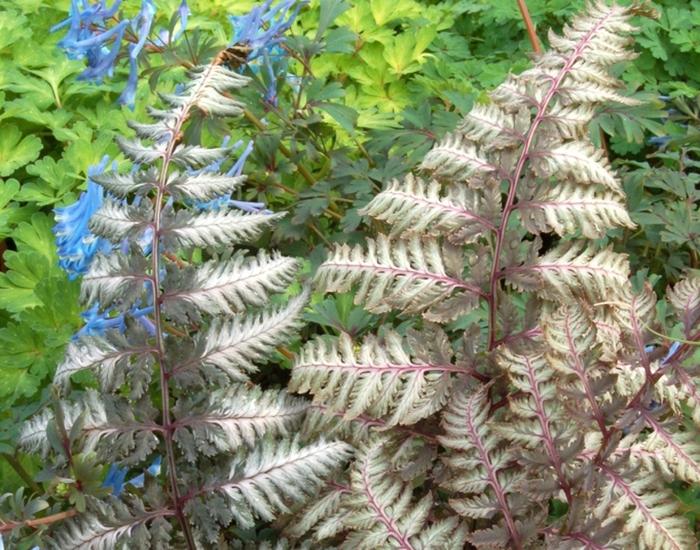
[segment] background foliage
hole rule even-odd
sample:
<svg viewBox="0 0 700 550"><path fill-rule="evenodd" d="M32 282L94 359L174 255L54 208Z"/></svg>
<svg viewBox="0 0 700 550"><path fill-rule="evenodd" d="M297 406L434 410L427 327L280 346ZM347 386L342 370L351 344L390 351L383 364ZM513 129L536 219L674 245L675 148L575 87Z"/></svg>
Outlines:
<svg viewBox="0 0 700 550"><path fill-rule="evenodd" d="M485 0L355 0L314 0L301 10L288 36L273 100L266 96L271 77L263 71L254 72L255 84L247 91L248 117L236 139L257 135L246 168L251 186L241 199L259 201L290 213L277 228L271 243L287 255L307 257L306 273L314 272L330 242L360 243L369 227L357 212L386 182L411 170L432 145L509 73L526 68L531 50L516 3ZM0 233L3 249L0 283L0 439L2 492L15 490L42 468L14 450L17 425L49 400L48 383L69 339L83 324L77 298L79 281L71 281L59 266L53 232L53 209L73 202L85 187L88 169L106 155L121 160L113 136L126 132L126 118L142 119L156 84L163 87L183 60L205 58L209 47L227 45L232 35L228 15L248 12L257 2L230 0L193 0L186 38L170 50L149 55L141 64L134 113L116 102L127 78L127 64L120 63L115 75L96 85L76 78L85 66L80 60L69 60L56 45L62 35L48 30L67 15L69 1L0 0ZM630 90L646 101L643 107L602 112L592 137L603 142L623 169L630 210L638 229L613 232L618 250L627 252L640 278L652 273L657 292L678 280L685 267L700 269L699 155L700 149L700 0L656 0L661 18L642 22L637 41L638 58L621 75ZM352 296L314 297L307 332L360 335L388 319L366 313L352 305ZM528 0L528 7L546 47L545 29L560 29L564 21L583 6L583 0ZM157 0L156 26L167 27L179 1ZM692 521L697 521L697 489L677 487ZM285 381L290 360L281 353L277 359L282 368L269 373L271 380ZM140 2L127 0L123 10L135 14ZM228 128L209 128L222 139Z"/></svg>

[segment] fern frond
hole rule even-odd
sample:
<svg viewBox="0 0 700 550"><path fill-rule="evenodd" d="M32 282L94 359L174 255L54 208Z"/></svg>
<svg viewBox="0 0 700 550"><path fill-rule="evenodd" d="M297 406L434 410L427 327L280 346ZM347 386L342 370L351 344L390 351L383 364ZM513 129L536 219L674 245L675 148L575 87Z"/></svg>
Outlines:
<svg viewBox="0 0 700 550"><path fill-rule="evenodd" d="M175 370L175 375L186 375L188 370L200 366L218 368L234 381L246 381L248 372L254 372L257 368L255 364L268 356L276 347L290 338L299 326L301 313L308 299L308 291L290 300L285 306L243 315L234 316L226 320L215 319L207 331L199 334L196 343L193 357L180 363Z"/></svg>
<svg viewBox="0 0 700 550"><path fill-rule="evenodd" d="M234 385L222 390L217 390L207 395L204 400L188 397L178 401L173 410L175 420L174 439L181 448L190 462L194 462L199 453L210 456L218 452L233 452L243 444L252 447L266 435L270 437L290 435L291 431L299 427L309 404L302 400L291 397L286 392L273 390L266 391L252 390L243 385Z"/></svg>
<svg viewBox="0 0 700 550"><path fill-rule="evenodd" d="M668 290L667 295L668 300L674 308L682 321L686 335L689 336L693 328L700 318L700 276L696 275L691 275L677 283L674 287Z"/></svg>
<svg viewBox="0 0 700 550"><path fill-rule="evenodd" d="M139 139L127 139L117 135L117 143L124 154L126 156L136 164L153 164L165 156L165 151L164 144L156 145L144 145Z"/></svg>
<svg viewBox="0 0 700 550"><path fill-rule="evenodd" d="M281 512L288 512L290 503L300 504L314 496L323 483L322 480L343 464L349 457L352 451L349 445L339 442L319 442L303 447L295 440L283 440L277 443L267 438L250 452L242 453L232 461L227 479L212 482L198 492L201 496L216 492L224 494L227 498L227 505L236 524L244 529L254 527L256 517L269 521L273 519Z"/></svg>
<svg viewBox="0 0 700 550"><path fill-rule="evenodd" d="M387 440L383 438L374 438L359 452L351 472L351 493L347 498L347 504L351 509L343 523L353 531L345 538L343 549L369 550L377 548L396 547L408 550L431 548L461 549L465 546L466 530L454 517L434 523L427 528L428 516L433 507L433 499L429 493L414 503L411 485L404 484L390 469L389 459L386 455Z"/></svg>
<svg viewBox="0 0 700 550"><path fill-rule="evenodd" d="M488 105L482 105L476 104L466 116L458 128L459 133L474 142L487 142L490 148L497 149L516 146L524 141L525 135L517 129L513 115L492 104Z"/></svg>
<svg viewBox="0 0 700 550"><path fill-rule="evenodd" d="M498 426L497 431L509 440L523 445L529 451L522 453L521 458L536 472L540 472L542 463L549 462L557 483L556 490L561 489L568 493L566 498L571 498L569 476L564 455L571 453L567 448L572 446L577 437L576 427L572 426L557 396L558 390L555 370L547 363L545 356L541 349L526 349L516 352L504 346L498 356L498 363L510 376L510 382L526 397L514 397L509 400L509 408L515 417ZM549 477L550 471L545 471L540 474ZM539 481L543 489L549 484Z"/></svg>
<svg viewBox="0 0 700 550"><path fill-rule="evenodd" d="M109 240L114 243L120 243L128 236L134 236L139 232L145 230L149 225L149 220L152 215L149 201L137 206L124 205L113 199L106 198L99 210L90 218L89 227L92 232L99 236Z"/></svg>
<svg viewBox="0 0 700 550"><path fill-rule="evenodd" d="M602 464L599 468L606 481L594 513L600 518L605 518L609 521L620 518L624 523L624 530L628 533L636 535L636 547L641 549L668 550L686 550L693 547L697 544L686 519L679 511L674 495L666 488L657 482L654 476L641 473L629 478L620 472L621 462L614 465Z"/></svg>
<svg viewBox="0 0 700 550"><path fill-rule="evenodd" d="M540 170L546 175L566 176L579 185L599 184L609 189L619 195L623 193L621 185L618 179L612 172L606 157L602 151L596 149L592 144L578 141L564 143L556 148L538 154L537 160L541 160L541 163L535 163L536 169Z"/></svg>
<svg viewBox="0 0 700 550"><path fill-rule="evenodd" d="M599 194L593 186L585 188L569 183L565 183L548 189L543 187L539 188L532 199L519 202L516 207L522 216L523 224L531 233L554 232L561 236L579 231L587 238L592 239L603 237L608 229L616 227L636 227L627 213L626 206L617 195L608 191Z"/></svg>
<svg viewBox="0 0 700 550"><path fill-rule="evenodd" d="M89 499L96 511L85 513L64 523L62 527L54 537L55 547L67 550L110 550L123 544L128 540L129 544L139 548L154 547L166 547L170 541L168 534L170 529L165 520L175 515L174 511L169 509L147 510L138 498L132 496L129 500L130 507L118 499L113 499L108 502ZM157 532L160 536L154 537Z"/></svg>
<svg viewBox="0 0 700 550"><path fill-rule="evenodd" d="M494 219L496 214L500 209L500 199L491 216L487 211L484 218L484 210L488 210L478 194L463 186L450 186L446 196L441 196L441 185L434 180L427 183L408 174L403 181L394 180L366 206L359 213L387 222L392 225L391 236L416 234L435 235L444 234L451 238L457 235L460 241L465 242L488 230L495 230Z"/></svg>
<svg viewBox="0 0 700 550"><path fill-rule="evenodd" d="M432 364L412 358L405 350L403 339L394 331L388 331L381 342L373 336L367 336L358 349L347 334L342 334L337 342L329 343L322 339L310 342L300 352L295 363L290 384L291 391L313 394L315 403L325 404L331 412L343 410L345 419L353 419L365 413L385 420L388 426L399 424L411 424L434 413L444 405L451 387L453 374L469 374L466 370L449 363L441 364Z"/></svg>
<svg viewBox="0 0 700 550"><path fill-rule="evenodd" d="M69 343L64 360L57 366L54 382L60 385L67 383L72 374L87 369L94 369L105 388L118 386L123 378L126 371L131 369L141 370L152 364L152 354L156 352L154 346L146 341L144 334L134 329L135 334L130 336L130 341L112 331L107 337L83 336L76 341Z"/></svg>
<svg viewBox="0 0 700 550"><path fill-rule="evenodd" d="M87 390L77 402L60 404L65 430L81 438L81 450L86 453L97 452L99 456L107 457L111 460L119 459L123 464L137 463L146 459L156 447L158 442L156 435L160 427L152 420L153 412L146 407L129 407L117 398L103 397L93 390ZM53 410L45 409L42 413L25 422L21 429L18 444L23 449L46 456L51 447L47 434L47 428L56 420ZM141 418L136 418L137 412Z"/></svg>
<svg viewBox="0 0 700 550"><path fill-rule="evenodd" d="M124 198L131 194L144 194L154 188L156 184L158 175L156 169L151 169L144 172L130 173L121 174L115 171L109 171L99 174L92 175L91 178L94 182L104 187L106 191L117 197Z"/></svg>
<svg viewBox="0 0 700 550"><path fill-rule="evenodd" d="M543 336L546 347L548 364L561 375L559 384L560 390L566 393L571 402L577 405L570 407L570 413L579 418L584 426L594 421L598 430L604 434L607 430L607 417L602 404L603 396L613 382L606 375L605 366L600 363L595 325L582 308L575 305L561 306L544 317L542 321Z"/></svg>
<svg viewBox="0 0 700 550"><path fill-rule="evenodd" d="M350 493L350 488L344 484L335 482L325 488L321 496L313 501L305 509L294 515L294 520L287 525L284 530L285 534L297 539L313 531L313 540L317 542L333 537L345 529L344 519L348 512L344 502L344 496Z"/></svg>
<svg viewBox="0 0 700 550"><path fill-rule="evenodd" d="M201 172L195 175L174 173L170 178L168 184L168 189L175 197L180 199L184 198L202 201L207 201L231 193L245 181L246 176L230 176L208 172Z"/></svg>
<svg viewBox="0 0 700 550"><path fill-rule="evenodd" d="M223 314L231 314L244 311L246 307L251 305L260 307L266 304L271 294L284 291L294 278L300 264L297 260L285 257L278 253L269 254L262 250L256 257L247 257L243 254L237 254L225 261L215 260L205 263L196 269L181 276L181 280L171 282L167 279L162 297L165 312L172 316L186 305L212 315Z"/></svg>
<svg viewBox="0 0 700 550"><path fill-rule="evenodd" d="M488 175L499 171L498 166L490 163L486 157L480 153L476 146L471 142L462 138L459 134L448 134L426 154L421 165L421 169L428 171L438 177L450 178L460 182L469 179L470 185L477 187L476 182Z"/></svg>
<svg viewBox="0 0 700 550"><path fill-rule="evenodd" d="M582 296L592 303L609 300L613 297L622 293L628 284L629 270L629 263L625 255L616 253L609 248L598 251L577 243L566 243L556 247L538 259L533 264L506 268L505 274L508 281L517 287L536 290L543 299L562 299L571 300L578 296Z"/></svg>
<svg viewBox="0 0 700 550"><path fill-rule="evenodd" d="M150 278L146 271L148 266L146 259L141 256L102 255L98 254L93 260L88 271L83 278L81 286L81 300L85 303L93 303L108 304L119 301L121 309L125 310L132 306L146 291L144 283L150 282Z"/></svg>
<svg viewBox="0 0 700 550"><path fill-rule="evenodd" d="M246 213L230 210L215 210L194 214L182 209L172 217L164 216L163 234L173 239L176 246L188 248L189 247L226 246L256 239L277 220L284 216L284 213L269 214L265 213Z"/></svg>
<svg viewBox="0 0 700 550"><path fill-rule="evenodd" d="M458 514L473 518L490 518L500 515L504 524L500 527L506 534L505 543L509 540L519 548L522 544L522 536L515 522L516 517L508 498L508 493L515 484L517 475L506 471L509 462L514 458L499 437L489 429L486 422L489 410L487 395L484 387L471 390L463 388L453 392L451 401L443 414L442 420L445 434L438 437L441 444L450 451L445 461L451 472L450 479L442 484L451 490L474 495L469 497L450 499L450 505Z"/></svg>
<svg viewBox="0 0 700 550"><path fill-rule="evenodd" d="M246 85L250 79L235 72L220 64L216 60L211 65L196 68L190 72L190 77L182 93L178 95L163 95L164 99L172 106L183 109L197 108L205 114L219 116L236 116L242 113L244 105L239 101L222 93L232 89L240 88Z"/></svg>
<svg viewBox="0 0 700 550"><path fill-rule="evenodd" d="M680 479L689 483L700 483L700 435L697 430L682 431L676 423L669 425L660 420L657 415L646 409L641 409L640 415L646 425L653 429L653 433L643 442L643 448L647 451L653 452L657 458L656 463L670 479Z"/></svg>
<svg viewBox="0 0 700 550"><path fill-rule="evenodd" d="M171 159L175 164L185 168L193 167L197 168L201 168L224 159L231 151L231 147L218 147L214 148L195 145L179 145L172 154Z"/></svg>
<svg viewBox="0 0 700 550"><path fill-rule="evenodd" d="M361 246L350 247L346 245L337 246L326 261L320 267L316 276L317 283L329 292L346 292L355 284L359 284L356 296L357 303L363 303L368 311L380 313L396 308L406 314L422 312L456 292L469 298L474 308L478 303L477 296L483 293L473 285L461 279L460 274L447 273L438 241L433 239L422 240L417 237L394 241L380 234L376 240L368 239L366 253Z"/></svg>

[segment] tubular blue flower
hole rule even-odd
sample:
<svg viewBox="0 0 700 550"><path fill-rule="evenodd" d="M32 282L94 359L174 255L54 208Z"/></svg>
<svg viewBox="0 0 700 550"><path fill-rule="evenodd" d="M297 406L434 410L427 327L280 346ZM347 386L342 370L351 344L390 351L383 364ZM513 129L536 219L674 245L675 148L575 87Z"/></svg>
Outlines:
<svg viewBox="0 0 700 550"><path fill-rule="evenodd" d="M111 314L111 312L105 312L100 310L99 304L96 304L81 314L85 322L84 326L74 335L73 339L76 340L84 336L103 336L106 331L115 329L122 333L126 331L126 316L138 320L143 327L153 336L155 333L155 328L153 324L147 316L153 313L154 309L152 305L141 308L135 306L130 309L128 313Z"/></svg>
<svg viewBox="0 0 700 550"><path fill-rule="evenodd" d="M102 484L102 487L107 488L111 488L113 496L118 496L122 493L125 479L128 472L128 468L121 468L115 464L111 464L110 468Z"/></svg>
<svg viewBox="0 0 700 550"><path fill-rule="evenodd" d="M647 140L648 144L661 148L665 147L671 140L671 136L666 135L662 136L652 136Z"/></svg>
<svg viewBox="0 0 700 550"><path fill-rule="evenodd" d="M263 63L267 73L268 81L264 97L265 101L276 107L278 103L277 99L277 77L275 73L272 60L266 52L263 58L264 62Z"/></svg>
<svg viewBox="0 0 700 550"><path fill-rule="evenodd" d="M283 34L291 27L303 3L296 0L282 0L272 8L272 0L267 0L261 5L254 8L247 14L240 16L228 16L234 31L229 47L235 44L245 45L251 50L248 54L247 61L252 61L261 56L266 52L270 53L271 49L284 40Z"/></svg>
<svg viewBox="0 0 700 550"><path fill-rule="evenodd" d="M106 76L111 76L129 20L123 20L108 29L107 24L116 15L122 0L117 0L108 8L105 0L90 4L85 0L72 0L68 18L50 29L53 33L68 26L68 32L58 43L70 59L87 59L87 67L78 78L96 81L100 81ZM111 41L112 47L108 47Z"/></svg>
<svg viewBox="0 0 700 550"><path fill-rule="evenodd" d="M108 472L102 484L103 487L112 489L112 495L119 496L123 491L126 477L128 473L128 468L124 467L120 467L115 464L111 464ZM157 455L146 471L130 479L125 483L137 488L142 488L145 481L145 472L154 477L160 475L161 465L161 457Z"/></svg>
<svg viewBox="0 0 700 550"><path fill-rule="evenodd" d="M103 336L107 330L117 329L122 333L126 330L124 314L118 314L114 316L110 316L108 312L104 312L100 311L99 304L96 304L81 314L85 322L84 326L74 335L74 340L84 336Z"/></svg>
<svg viewBox="0 0 700 550"><path fill-rule="evenodd" d="M126 86L117 101L133 110L138 79L138 61L151 34L156 11L153 0L142 0L139 13L133 18L116 18L122 0L115 0L110 8L104 0L91 4L86 0L72 0L68 18L51 28L51 33L67 28L67 34L57 43L70 59L85 59L88 65L78 78L95 82L100 82L105 78L113 75L127 30L135 37L135 42L128 44L129 77ZM161 31L153 37L153 43L164 48L184 33L190 13L186 0L182 0L178 9L180 24L178 31L171 37L167 31Z"/></svg>
<svg viewBox="0 0 700 550"><path fill-rule="evenodd" d="M678 342L674 342L670 347L667 353L663 359L662 358L661 364L664 365L667 363L680 347L682 343Z"/></svg>
<svg viewBox="0 0 700 550"><path fill-rule="evenodd" d="M112 246L107 240L96 236L90 232L88 225L90 217L100 208L103 200L104 191L102 187L93 181L91 177L104 171L109 161L109 157L105 155L99 164L88 169L88 175L87 190L81 194L78 200L74 203L65 207L55 209L55 215L56 223L53 230L56 237L59 259L59 264L68 274L70 279L73 280L86 272L95 254L100 251L107 253L111 250Z"/></svg>
<svg viewBox="0 0 700 550"><path fill-rule="evenodd" d="M192 205L200 210L215 210L229 206L231 206L247 212L251 212L271 214L272 212L264 209L266 203L233 200L229 194L207 201L196 201ZM242 174L245 162L253 149L254 143L250 140L236 161L226 173L227 176L239 176ZM199 170L190 170L189 173L195 174L220 171L221 166L226 159L222 158ZM226 147L230 140L230 136L226 136L223 141L221 147ZM240 140L232 146L232 149L237 149L244 143Z"/></svg>
<svg viewBox="0 0 700 550"><path fill-rule="evenodd" d="M138 57L142 50L150 34L156 9L151 0L143 0L139 14L131 22L131 29L139 39L136 43L129 46L129 65L130 69L128 81L126 86L119 98L118 103L126 105L133 111L135 104L135 96L138 79Z"/></svg>

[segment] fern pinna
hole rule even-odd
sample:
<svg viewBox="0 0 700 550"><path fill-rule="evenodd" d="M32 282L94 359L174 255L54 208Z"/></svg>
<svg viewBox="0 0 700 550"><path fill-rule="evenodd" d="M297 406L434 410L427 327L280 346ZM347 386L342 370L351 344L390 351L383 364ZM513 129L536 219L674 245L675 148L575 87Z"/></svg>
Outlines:
<svg viewBox="0 0 700 550"><path fill-rule="evenodd" d="M667 296L683 325L683 342L669 348L664 341L653 347L667 320L648 286L633 289L626 257L595 241L614 228L632 227L621 185L603 153L588 137L588 124L605 102L635 103L622 95L610 67L630 59L631 16L650 14L644 6L621 7L595 3L559 35L549 34L550 50L537 58L532 69L510 77L492 93L490 103L475 106L458 129L435 146L421 164L427 179L412 176L390 183L363 210L391 229L361 246L337 246L318 270L317 281L328 292L355 290L357 300L373 313L399 312L409 321L356 342L344 335L336 340L321 338L304 346L293 369L292 390L313 395L313 409L305 425L306 433L338 433L358 448L345 480L335 480L286 533L346 548L632 548L695 549L695 538L666 482L675 479L690 483L699 481L697 357L693 363L692 344L699 340L700 280L692 277L678 284ZM543 249L540 235L549 233L550 247ZM687 410L695 411L694 425L683 418Z"/></svg>
<svg viewBox="0 0 700 550"><path fill-rule="evenodd" d="M256 240L281 215L225 199L246 180L234 168L225 174L218 169L231 153L232 148L183 143L186 123L192 116L225 117L241 114L244 106L229 94L248 81L225 66L223 52L210 65L193 68L181 93L163 96L167 109L149 109L153 123L132 123L138 138L119 140L121 149L135 164L130 173L111 171L91 176L107 192L103 204L89 219L94 238L114 242L114 248L101 247L82 280L82 300L120 323L108 323L103 335L83 333L71 344L55 375L55 384L67 391L72 374L91 369L96 375L101 389L69 394L55 408L36 417L22 430L21 445L55 455L58 475L74 486L78 515L47 534L47 541L59 548L131 548L212 547L224 542L223 528L252 529L305 500L348 455L350 447L344 442L308 441L293 436L309 405L278 390L261 390L250 380L258 364L295 333L309 292L304 292L280 305L271 305L274 295L287 291L298 270L298 261L262 250L252 256L239 244ZM99 490L87 490L105 462L143 470L158 456L162 456L164 474L126 485L120 494L98 498ZM194 248L203 249L205 261L190 262Z"/></svg>

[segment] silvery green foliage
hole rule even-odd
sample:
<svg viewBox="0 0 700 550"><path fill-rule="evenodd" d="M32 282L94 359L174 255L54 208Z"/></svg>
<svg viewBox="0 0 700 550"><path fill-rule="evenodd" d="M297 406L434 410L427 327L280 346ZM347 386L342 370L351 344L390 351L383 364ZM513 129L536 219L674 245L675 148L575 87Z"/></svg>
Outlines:
<svg viewBox="0 0 700 550"><path fill-rule="evenodd" d="M24 426L20 442L26 450L39 452L80 483L80 474L74 469L76 456L91 457L100 464L116 463L143 472L156 456L162 456L163 470L160 476L147 475L142 489L127 483L120 495L86 498L87 510L52 530L46 544L65 549L213 547L232 535L221 534L229 525L251 530L307 501L348 457L351 448L345 443L292 437L300 426L309 404L280 390L258 388L250 378L275 350L295 334L308 297L307 291L272 305L274 296L288 291L300 264L275 252L246 253L255 240L282 215L266 211L247 213L228 207L200 211L190 205L230 193L245 182L243 177L194 170L226 158L230 150L181 143L186 123L196 111L211 117L239 115L244 106L231 95L248 80L226 68L218 56L210 65L194 68L181 94L163 96L167 109L151 109L152 124L132 123L137 137L119 139L120 148L136 165L130 173L106 172L97 179L110 195L89 222L92 233L120 245L118 250L96 256L83 280L81 298L87 307L98 304L101 310L126 313L136 306L152 305L152 314L138 320L125 316L124 326L108 330L102 335L83 335L69 345L64 361L56 368L55 383L64 393L55 411L43 411ZM96 376L100 391L70 392L72 375L88 370ZM194 264L182 260L193 247L204 247L204 260ZM64 434L64 453L55 453L56 434Z"/></svg>
<svg viewBox="0 0 700 550"><path fill-rule="evenodd" d="M297 356L289 388L314 396L304 432L339 435L358 448L346 475L335 480L284 532L291 538L308 538L343 549L596 548L691 549L698 544L668 485L670 479L695 484L700 473L700 368L692 348L700 339L700 284L696 275L679 282L665 297L676 311L666 319L649 284L633 292L627 257L594 241L612 229L633 226L626 207L623 189L603 150L596 149L589 137L589 123L606 102L629 104L610 68L635 56L630 50L633 16L650 12L642 3L621 6L595 1L559 35L549 34L549 50L534 59L533 67L497 86L486 105L476 105L457 129L426 153L420 175L389 183L362 211L389 229L360 245L337 244L317 273L318 284L328 292L355 292L356 301L372 313L396 313L402 323L355 341L348 335L309 341ZM683 341L671 347L657 338L675 324L682 327ZM550 517L551 505L556 499L568 505L561 517ZM548 233L549 249L543 249L542 235ZM683 411L693 411L694 426Z"/></svg>

